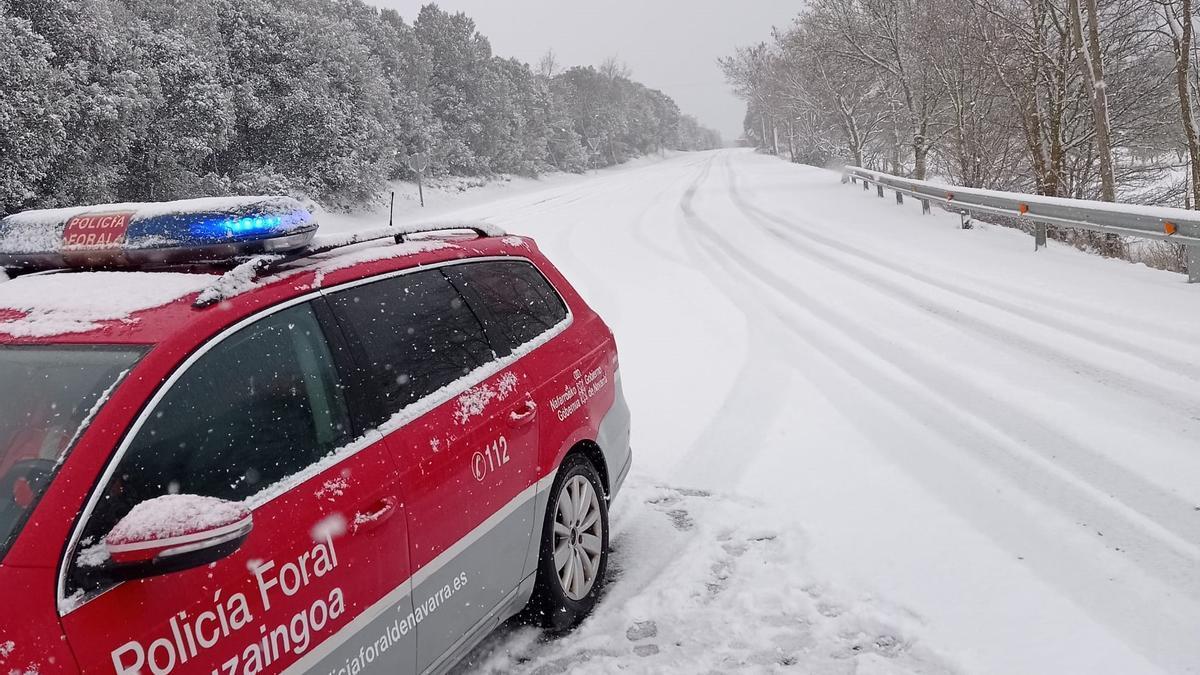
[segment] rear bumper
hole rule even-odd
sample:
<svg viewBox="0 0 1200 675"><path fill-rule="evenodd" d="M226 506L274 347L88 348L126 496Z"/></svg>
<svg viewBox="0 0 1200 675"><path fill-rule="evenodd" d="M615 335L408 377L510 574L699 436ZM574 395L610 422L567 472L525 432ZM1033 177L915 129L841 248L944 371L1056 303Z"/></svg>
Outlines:
<svg viewBox="0 0 1200 675"><path fill-rule="evenodd" d="M632 451L630 447L625 464L620 471L615 479L612 480L608 497L610 503L615 495L621 488L632 466Z"/></svg>

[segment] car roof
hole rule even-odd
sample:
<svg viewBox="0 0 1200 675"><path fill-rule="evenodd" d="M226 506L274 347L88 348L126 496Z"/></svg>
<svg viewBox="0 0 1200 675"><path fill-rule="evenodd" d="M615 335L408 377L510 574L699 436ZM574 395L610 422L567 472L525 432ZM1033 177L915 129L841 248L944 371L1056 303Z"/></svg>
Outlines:
<svg viewBox="0 0 1200 675"><path fill-rule="evenodd" d="M396 243L390 240L363 243L308 257L255 280L251 267L194 269L186 271L63 271L28 275L0 282L0 345L102 344L119 345L154 345L170 341L200 343L227 327L270 306L327 288L397 271L468 258L496 256L534 256L537 247L531 239L520 237L425 236ZM196 306L201 295L212 301L207 307Z"/></svg>

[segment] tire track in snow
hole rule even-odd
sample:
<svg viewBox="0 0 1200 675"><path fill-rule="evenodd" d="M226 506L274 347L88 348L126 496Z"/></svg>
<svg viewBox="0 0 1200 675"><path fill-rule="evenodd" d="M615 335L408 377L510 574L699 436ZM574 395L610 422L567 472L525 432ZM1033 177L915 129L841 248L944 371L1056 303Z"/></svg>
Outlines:
<svg viewBox="0 0 1200 675"><path fill-rule="evenodd" d="M1200 540L1200 513L1192 503L1134 474L1116 462L1065 435L1048 422L994 396L990 392L963 379L951 370L898 345L892 345L892 349L909 353L908 361L919 366L907 371L913 373L935 373L941 382L938 386L953 399L956 408L970 413L1014 442L1036 452L1046 460L1063 467L1101 492L1150 519L1192 547ZM865 273L856 268L832 263L827 267L855 278ZM734 201L762 226L761 221L753 217L761 211L736 196ZM868 274L873 288L894 296L884 280ZM801 253L822 263L827 259L819 254L803 249ZM930 311L937 318L946 319L947 311ZM981 321L974 331L984 334L987 324ZM858 331L865 334L870 328L858 323ZM1042 355L1036 348L1028 353L1034 356ZM778 237L778 231L768 227L768 232ZM1007 347L1004 341L996 341Z"/></svg>
<svg viewBox="0 0 1200 675"><path fill-rule="evenodd" d="M996 341L1024 345L1026 354L1052 354L1060 364L1073 370L1096 371L1096 367L1050 345L1033 341L994 322L961 316L956 310L904 289L889 285L886 280L863 266L855 267L800 244L795 235L874 266L963 298L1013 315L1136 359L1169 376L1183 375L1200 385L1200 365L1161 353L1149 353L1145 347L1119 337L1101 334L982 293L957 286L838 241L814 231L816 223L798 216L785 218L754 205L743 196L735 173L730 183L730 192L738 207L755 215L761 227L763 219L784 228L764 227L767 232L835 271L852 272L852 276L864 275L874 283L873 287L943 319L961 324ZM1113 386L1132 389L1130 377L1106 370L1095 375ZM1191 397L1190 392L1178 389L1157 388L1160 404L1182 397ZM1195 419L1200 420L1200 403L1195 403L1186 411ZM1143 379L1141 386L1155 386ZM808 226L800 229L796 221Z"/></svg>
<svg viewBox="0 0 1200 675"><path fill-rule="evenodd" d="M797 284L765 268L700 218L689 203L684 210L696 229L712 243L713 258L726 257L725 269L777 293L779 297L841 335L837 341L805 329L784 311L775 315L780 322L866 385L886 385L888 401L903 408L957 448L970 449L1024 489L1061 512L1096 527L1105 527L1105 538L1131 553L1150 574L1200 597L1200 549L1193 543L1195 536L1194 516L1181 523L1179 505L1151 485L1148 494L1133 497L1152 517L1135 510L1032 449L1020 439L996 427L994 419L1022 414L1008 409L988 393L960 380L958 375L909 348L877 337L870 327L815 298ZM904 375L894 374L862 358L864 352L885 362ZM965 407L962 401L982 401L985 405ZM973 428L945 420L968 420ZM1043 428L1057 442L1056 431ZM1136 552L1155 552L1150 558ZM847 347L858 344L860 350Z"/></svg>
<svg viewBox="0 0 1200 675"><path fill-rule="evenodd" d="M1104 547L1117 549L1146 576L1187 597L1174 601L1193 607L1200 598L1200 549L1149 518L1132 510L993 427L990 420L964 408L941 390L960 387L955 374L940 368L906 348L876 337L868 327L815 299L795 283L765 268L699 217L689 199L681 207L714 261L742 291L734 291L733 302L753 302L765 290L839 336L834 340L826 330L813 331L786 310L774 314L779 323L886 406L893 407L952 447L972 451L966 456L1063 516L1063 522L1082 526L1073 533L1102 531ZM1071 570L1060 566L1060 558L1088 558L1086 549L1101 540L1078 536L1071 540L1085 545L1049 560L1029 559L1025 563L1065 591L1069 597L1108 624L1117 626L1122 634L1136 636L1144 655L1176 672L1200 662L1200 648L1185 621L1194 612L1178 612L1178 621L1163 620L1155 628L1138 623L1136 616L1145 610L1145 598L1135 587L1111 586L1112 592L1100 599L1091 593L1111 580L1106 565ZM1041 528L1026 529L1011 521L998 521L988 491L973 491L958 483L962 475L942 475L936 459L925 456L920 448L900 447L883 438L882 447L917 459L925 468L915 477L952 502L955 509L992 526L980 530L1017 555L1033 541L1052 551L1066 545ZM1161 607L1164 616L1176 613ZM923 381L915 374L925 373Z"/></svg>
<svg viewBox="0 0 1200 675"><path fill-rule="evenodd" d="M779 337L771 329L774 324L760 303L739 303L739 307L745 314L749 341L746 358L718 413L709 420L696 442L676 468L682 483L716 488L714 477L724 486L734 485L765 446L763 441L769 422L777 416L782 406L782 399L771 394L781 389L788 383L789 371L787 364L772 356ZM708 178L717 157L711 157L684 192L678 205L681 211L694 199L697 190ZM686 236L683 240L697 269L705 269L707 256Z"/></svg>
<svg viewBox="0 0 1200 675"><path fill-rule="evenodd" d="M1007 286L974 274L965 273L962 275L980 287L988 288L993 293L1040 306L1040 312L1053 312L1069 314L1085 321L1098 322L1102 324L1120 324L1128 331L1138 333L1150 339L1169 342L1182 347L1191 348L1200 343L1200 332L1182 325L1168 325L1144 315L1131 316L1127 313L1107 310L1081 299L1067 300L1043 292L1035 287L1020 288Z"/></svg>
<svg viewBox="0 0 1200 675"><path fill-rule="evenodd" d="M953 273L963 279L969 280L977 289L981 288L1017 301L1011 304L1026 303L1040 305L1042 312L1067 313L1084 320L1110 324L1121 324L1126 331L1139 333L1150 339L1172 342L1182 347L1193 348L1200 343L1200 332L1191 326L1161 323L1162 317L1142 315L1132 316L1127 312L1110 310L1082 298L1075 298L1071 301L1046 292L1036 286L1023 286L1014 284L1011 278L1007 284L999 282L996 278L973 273L969 270L954 269ZM807 177L818 172L827 178L831 175L827 170L797 165L798 171ZM801 217L800 220L818 227L820 225ZM1047 316L1035 309L1022 308L1043 316ZM975 290L981 295L988 296L983 290ZM1062 243L1051 240L1052 245ZM882 218L890 217L884 212ZM1079 330L1089 330L1080 326ZM1125 344L1137 344L1132 341Z"/></svg>

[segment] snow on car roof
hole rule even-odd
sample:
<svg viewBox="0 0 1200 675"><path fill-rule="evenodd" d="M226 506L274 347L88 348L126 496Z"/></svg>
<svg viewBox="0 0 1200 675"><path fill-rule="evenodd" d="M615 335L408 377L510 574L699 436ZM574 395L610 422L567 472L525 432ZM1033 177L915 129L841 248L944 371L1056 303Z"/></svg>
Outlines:
<svg viewBox="0 0 1200 675"><path fill-rule="evenodd" d="M134 313L169 304L199 291L212 281L212 275L163 272L75 272L21 277L13 280L0 282L0 333L12 336L37 338L88 332L99 328L106 322L132 322Z"/></svg>
<svg viewBox="0 0 1200 675"><path fill-rule="evenodd" d="M355 266L393 261L396 268L407 266L413 258L419 264L428 253L442 257L461 257L467 249L481 252L460 239L429 236L396 244L369 242L319 254L299 262L299 266L258 278L238 273L239 267L221 274L216 270L193 272L147 271L67 271L21 276L9 281L0 273L0 339L43 339L61 336L80 336L116 323L128 326L141 326L137 336L105 334L104 339L156 341L182 327L176 324L150 325L151 321L139 322L138 313L167 307L203 294L215 294L220 302L249 294L286 280L292 293L321 288L329 275L341 276ZM483 247L489 250L497 244L509 247L498 238ZM470 240L476 247L484 240Z"/></svg>

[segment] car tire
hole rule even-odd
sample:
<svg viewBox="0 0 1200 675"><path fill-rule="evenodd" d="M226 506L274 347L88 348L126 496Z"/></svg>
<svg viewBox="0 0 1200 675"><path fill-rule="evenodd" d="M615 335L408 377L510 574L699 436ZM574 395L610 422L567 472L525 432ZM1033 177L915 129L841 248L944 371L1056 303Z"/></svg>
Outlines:
<svg viewBox="0 0 1200 675"><path fill-rule="evenodd" d="M609 539L607 501L597 470L587 458L577 453L565 458L551 489L542 533L535 589L527 613L529 620L553 632L562 632L572 629L589 614L597 602L607 571ZM581 515L573 505L576 498L585 505Z"/></svg>

